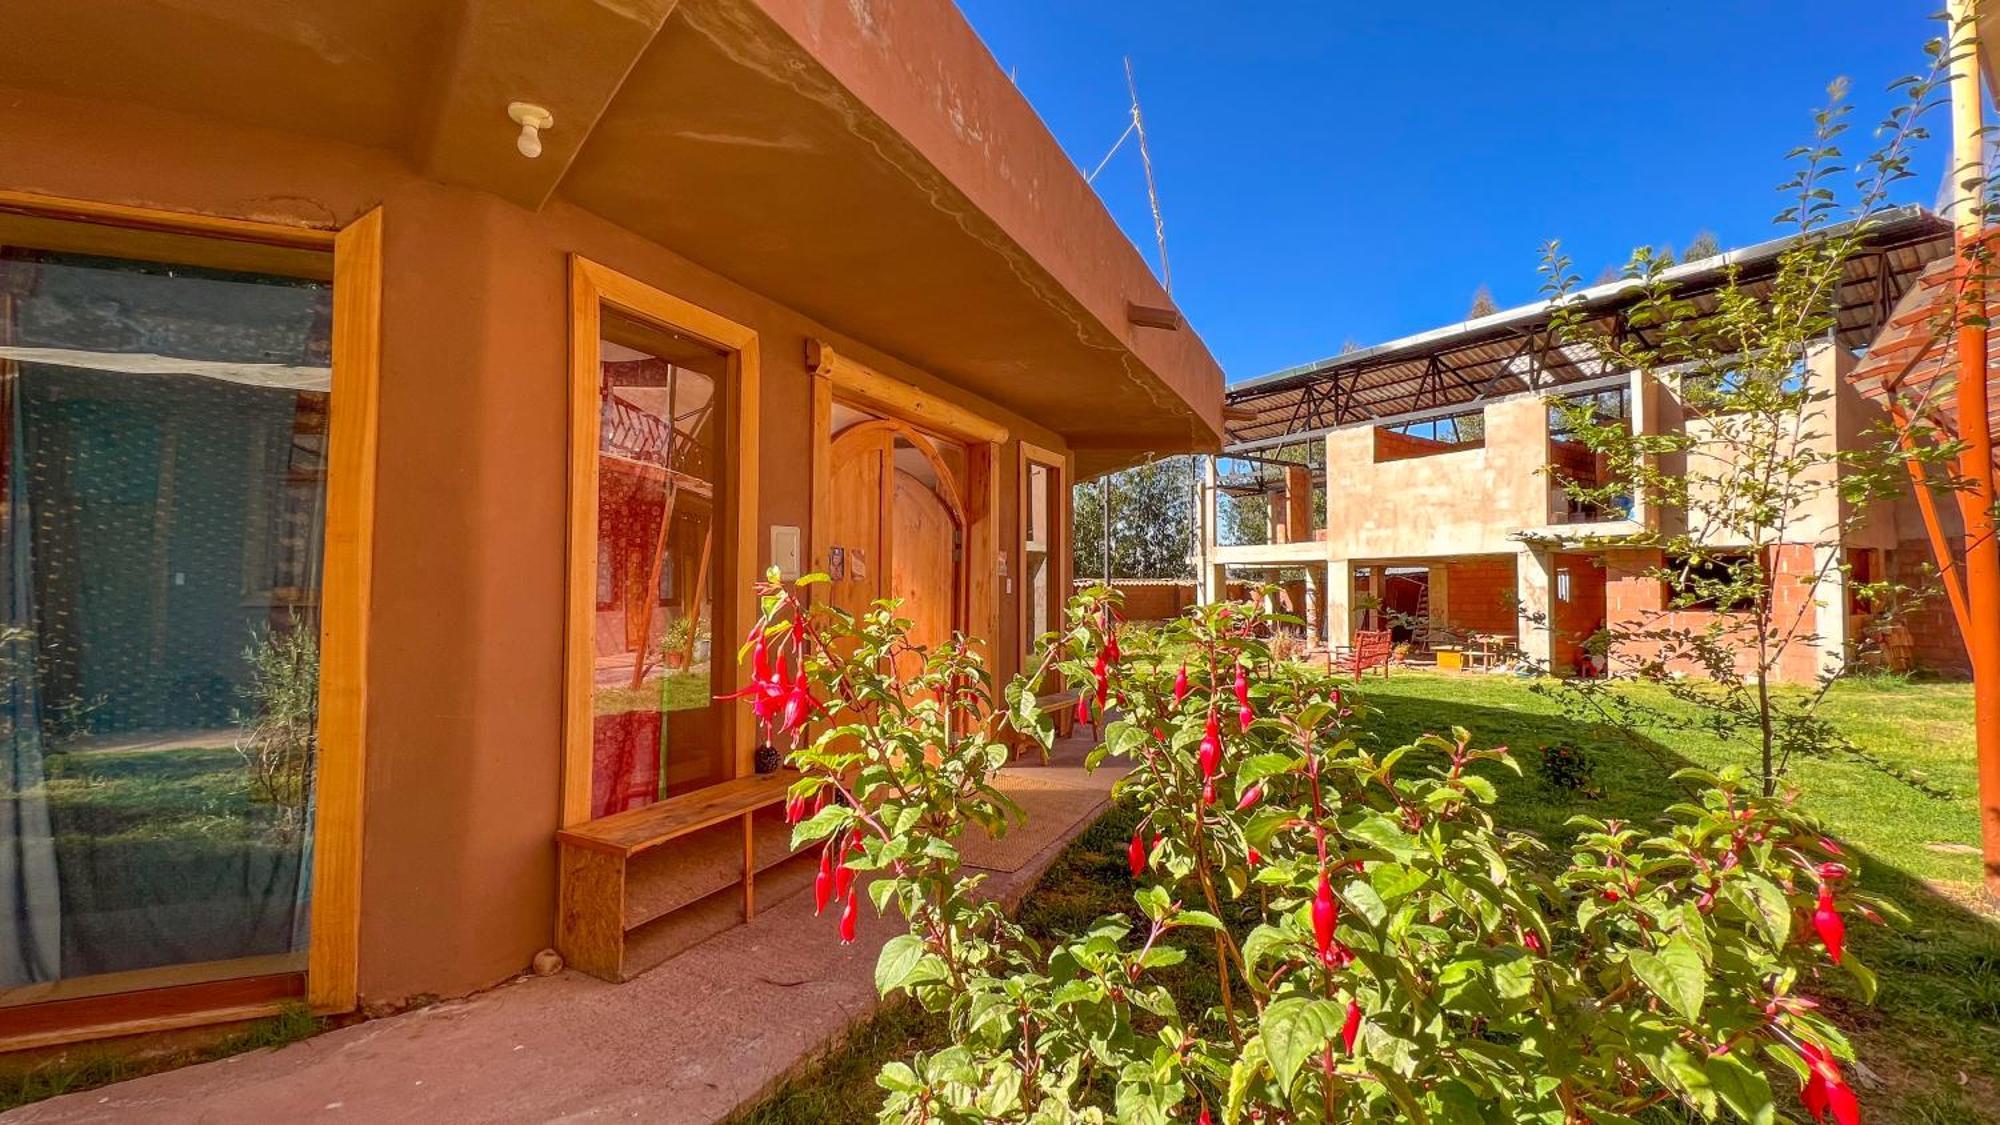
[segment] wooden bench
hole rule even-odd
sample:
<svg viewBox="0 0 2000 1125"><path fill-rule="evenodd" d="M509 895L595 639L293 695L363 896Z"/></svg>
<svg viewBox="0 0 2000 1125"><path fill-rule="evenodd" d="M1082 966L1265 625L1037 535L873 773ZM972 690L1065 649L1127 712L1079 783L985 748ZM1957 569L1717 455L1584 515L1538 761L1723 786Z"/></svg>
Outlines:
<svg viewBox="0 0 2000 1125"><path fill-rule="evenodd" d="M634 933L691 902L687 895L660 895L632 877L635 859L670 842L736 818L742 827L741 910L745 922L754 916L756 872L791 855L788 834L781 848L758 848L753 815L762 809L783 804L796 771L783 770L771 775L743 777L559 831L559 908L556 947L571 968L608 980L623 981L652 965L632 963L630 946Z"/></svg>
<svg viewBox="0 0 2000 1125"><path fill-rule="evenodd" d="M1329 665L1332 670L1351 673L1358 683L1364 671L1380 666L1386 679L1392 662L1394 648L1393 635L1389 630L1359 632L1355 634L1355 643L1351 646L1341 646L1329 655Z"/></svg>

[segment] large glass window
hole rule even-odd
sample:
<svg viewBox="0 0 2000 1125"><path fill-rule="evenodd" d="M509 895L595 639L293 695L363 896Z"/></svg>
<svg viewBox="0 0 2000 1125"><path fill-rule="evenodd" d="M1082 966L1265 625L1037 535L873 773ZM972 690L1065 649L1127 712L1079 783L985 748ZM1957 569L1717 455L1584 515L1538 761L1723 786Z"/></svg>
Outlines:
<svg viewBox="0 0 2000 1125"><path fill-rule="evenodd" d="M0 1005L136 986L135 974L175 965L174 982L304 969L316 758L319 617L330 382L331 285L320 281L0 247L0 756Z"/></svg>
<svg viewBox="0 0 2000 1125"><path fill-rule="evenodd" d="M591 817L611 815L725 780L734 772L717 695L726 693L733 648L716 644L711 634L722 550L718 512L727 510L720 489L729 354L713 346L606 308L599 347L599 407L591 764Z"/></svg>

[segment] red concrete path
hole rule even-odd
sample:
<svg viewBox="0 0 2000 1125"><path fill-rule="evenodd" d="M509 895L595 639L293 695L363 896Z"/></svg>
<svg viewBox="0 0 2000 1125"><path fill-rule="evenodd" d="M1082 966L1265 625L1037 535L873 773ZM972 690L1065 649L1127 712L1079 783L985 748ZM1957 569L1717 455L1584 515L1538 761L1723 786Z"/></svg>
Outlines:
<svg viewBox="0 0 2000 1125"><path fill-rule="evenodd" d="M800 893L767 904L752 923L726 931L633 981L615 986L573 973L518 981L471 998L337 1030L284 1048L261 1051L56 1098L0 1115L3 1123L152 1122L196 1123L355 1122L485 1123L590 1121L713 1122L760 1099L791 1069L874 1009L872 974L878 948L902 927L863 908L860 941L842 948L828 920L812 918L810 895ZM1033 791L1057 780L1107 793L1115 771L1084 774L1074 745L1059 753L1058 768L1025 767L1041 785L1025 788L1021 798L1034 827ZM992 873L986 887L1002 898L1020 894L1037 878L1070 839L1096 818L1092 813L1018 871Z"/></svg>

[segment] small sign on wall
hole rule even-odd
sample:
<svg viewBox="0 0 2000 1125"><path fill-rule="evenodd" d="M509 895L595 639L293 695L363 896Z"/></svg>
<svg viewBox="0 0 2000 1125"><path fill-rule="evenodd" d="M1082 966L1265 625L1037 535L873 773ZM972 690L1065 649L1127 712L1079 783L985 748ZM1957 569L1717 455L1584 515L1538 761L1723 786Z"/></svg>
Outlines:
<svg viewBox="0 0 2000 1125"><path fill-rule="evenodd" d="M781 579L792 582L800 577L800 530L797 526L773 525L770 530L771 538L771 564L777 568Z"/></svg>

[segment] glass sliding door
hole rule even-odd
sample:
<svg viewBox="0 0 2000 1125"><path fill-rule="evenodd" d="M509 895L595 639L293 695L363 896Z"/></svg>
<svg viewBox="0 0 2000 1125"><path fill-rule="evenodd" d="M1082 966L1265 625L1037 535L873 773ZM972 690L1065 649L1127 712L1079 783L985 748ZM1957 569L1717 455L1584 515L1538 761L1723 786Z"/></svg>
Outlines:
<svg viewBox="0 0 2000 1125"><path fill-rule="evenodd" d="M727 497L721 495L730 353L670 329L609 309L603 313L598 351L598 443L592 717L591 818L627 811L733 777L735 756L721 728L732 645L715 643L713 609L717 594Z"/></svg>
<svg viewBox="0 0 2000 1125"><path fill-rule="evenodd" d="M0 796L0 1006L167 984L304 971L316 776L320 602L327 489L332 287L325 281L0 246Z"/></svg>

